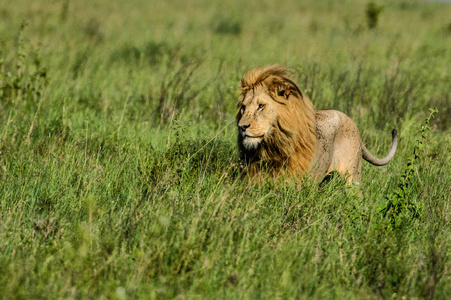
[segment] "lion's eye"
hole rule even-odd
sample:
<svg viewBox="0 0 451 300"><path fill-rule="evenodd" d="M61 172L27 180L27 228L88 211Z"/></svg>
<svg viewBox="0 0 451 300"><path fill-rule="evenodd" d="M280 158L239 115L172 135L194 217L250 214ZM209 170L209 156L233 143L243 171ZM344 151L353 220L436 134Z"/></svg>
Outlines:
<svg viewBox="0 0 451 300"><path fill-rule="evenodd" d="M264 109L265 105L263 104L259 104L258 109L260 110Z"/></svg>
<svg viewBox="0 0 451 300"><path fill-rule="evenodd" d="M241 108L241 112L242 114L245 110L245 105L242 105Z"/></svg>

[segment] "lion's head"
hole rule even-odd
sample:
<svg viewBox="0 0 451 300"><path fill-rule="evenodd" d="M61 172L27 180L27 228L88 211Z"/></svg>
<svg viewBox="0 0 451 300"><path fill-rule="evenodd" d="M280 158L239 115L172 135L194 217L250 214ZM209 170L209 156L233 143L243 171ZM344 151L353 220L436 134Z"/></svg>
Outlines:
<svg viewBox="0 0 451 300"><path fill-rule="evenodd" d="M277 169L284 167L291 171L307 171L313 158L316 143L315 112L313 105L302 93L298 87L286 74L286 68L276 65L251 70L242 78L240 86L241 94L238 105L237 121L238 131L238 144L242 158L249 164L258 163L263 163Z"/></svg>

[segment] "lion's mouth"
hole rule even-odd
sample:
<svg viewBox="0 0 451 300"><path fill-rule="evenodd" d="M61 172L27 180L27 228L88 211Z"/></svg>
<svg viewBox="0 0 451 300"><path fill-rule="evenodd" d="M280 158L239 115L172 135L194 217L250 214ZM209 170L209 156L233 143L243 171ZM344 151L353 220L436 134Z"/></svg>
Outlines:
<svg viewBox="0 0 451 300"><path fill-rule="evenodd" d="M264 136L265 135L255 136L245 135L244 138L249 138L253 139L258 138L263 138Z"/></svg>

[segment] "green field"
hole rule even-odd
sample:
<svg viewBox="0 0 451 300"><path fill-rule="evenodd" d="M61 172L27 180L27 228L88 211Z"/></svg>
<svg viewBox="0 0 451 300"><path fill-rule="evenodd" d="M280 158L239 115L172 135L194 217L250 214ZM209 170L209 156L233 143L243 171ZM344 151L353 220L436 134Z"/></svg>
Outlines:
<svg viewBox="0 0 451 300"><path fill-rule="evenodd" d="M0 298L9 299L194 299L447 299L451 291L451 3L413 0L394 1L322 0L291 1L193 0L143 1L2 0L0 7ZM293 78L318 109L330 108L343 111L357 123L364 143L372 153L383 157L390 147L392 128L398 129L399 145L395 159L385 167L376 167L364 162L361 186L347 186L341 177L321 186L308 179L300 189L281 182L268 181L250 187L240 177L235 118L240 78L251 68L275 63L289 66ZM428 123L429 108L438 108Z"/></svg>

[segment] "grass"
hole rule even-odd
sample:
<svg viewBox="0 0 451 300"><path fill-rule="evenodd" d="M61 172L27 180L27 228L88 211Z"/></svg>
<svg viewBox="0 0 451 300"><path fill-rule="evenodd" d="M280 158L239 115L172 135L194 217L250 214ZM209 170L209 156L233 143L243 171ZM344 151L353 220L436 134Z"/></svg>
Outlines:
<svg viewBox="0 0 451 300"><path fill-rule="evenodd" d="M386 298L445 298L451 293L450 262L451 233L450 116L451 4L425 1L372 1L380 9L374 27L368 28L367 11L369 1L289 1L280 5L269 1L225 1L214 4L204 0L188 1L52 1L7 0L0 9L0 202L0 294L4 298L246 298L316 298L361 299ZM234 120L239 80L249 68L272 63L289 64L294 78L318 109L333 108L345 112L354 119L369 150L382 157L390 146L390 130L397 127L400 143L394 161L379 169L364 162L361 187L348 187L338 177L322 187L308 180L301 189L271 181L250 188L241 181ZM404 209L395 223L379 210L396 194L406 173L410 180L403 201L417 208L418 215ZM417 147L430 106L438 108L425 140Z"/></svg>

